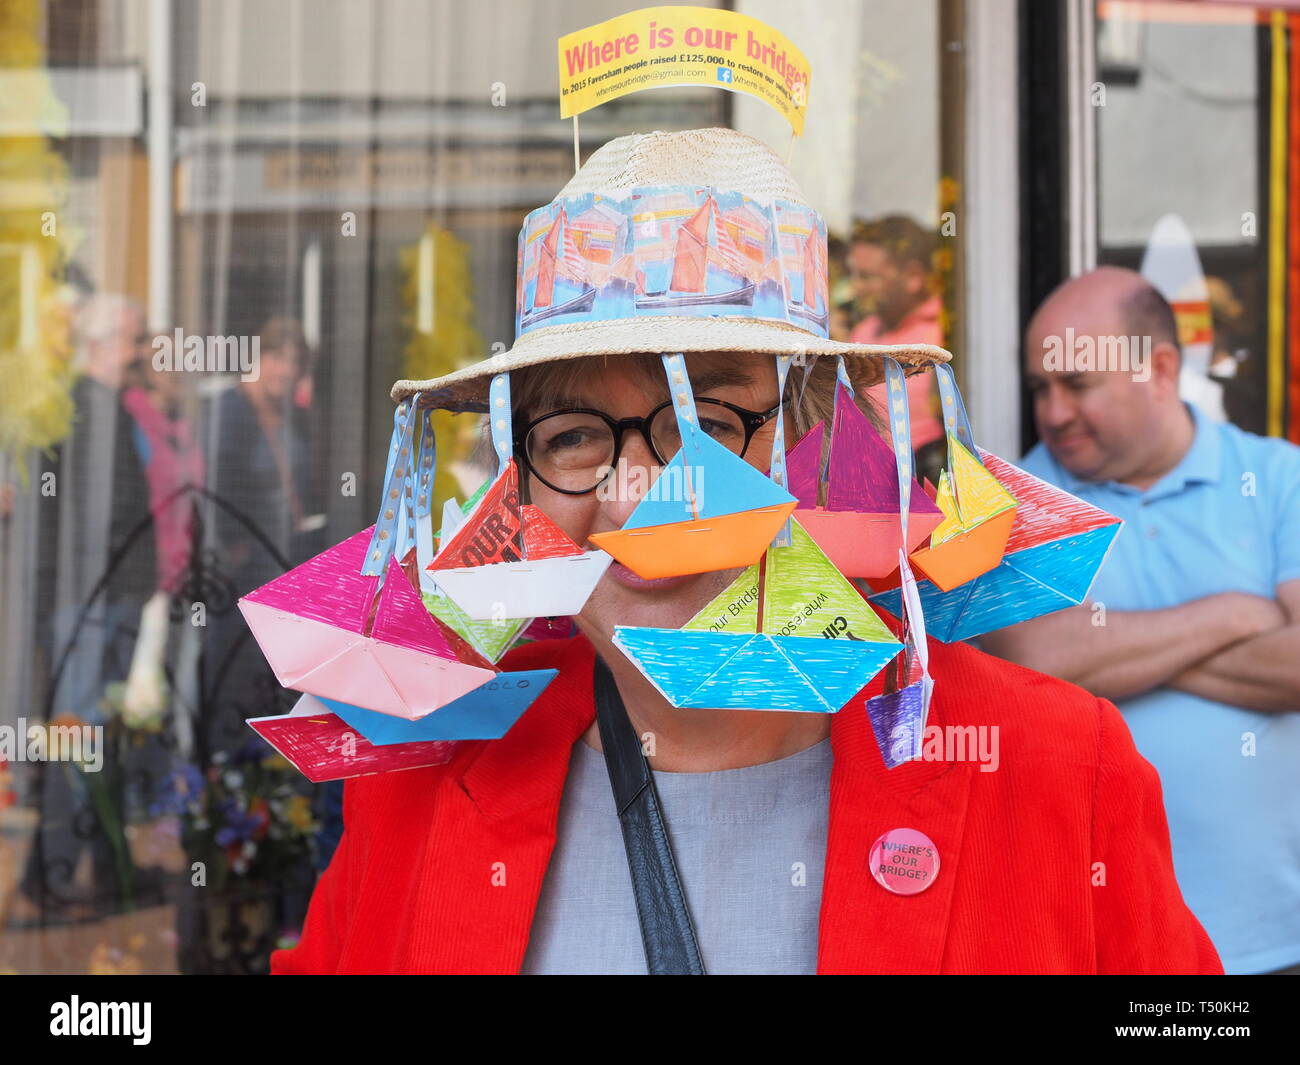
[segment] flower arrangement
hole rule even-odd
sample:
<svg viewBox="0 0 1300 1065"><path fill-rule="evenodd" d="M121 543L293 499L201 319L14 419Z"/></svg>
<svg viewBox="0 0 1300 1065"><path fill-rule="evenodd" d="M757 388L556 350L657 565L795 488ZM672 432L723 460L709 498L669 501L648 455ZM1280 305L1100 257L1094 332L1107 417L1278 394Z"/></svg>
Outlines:
<svg viewBox="0 0 1300 1065"><path fill-rule="evenodd" d="M271 885L313 863L317 823L310 800L292 766L276 752L267 756L260 740L255 739L230 756L218 751L206 773L190 763L179 767L162 780L149 811L152 816L180 815L182 828L181 839L195 877L202 876L201 883L220 892L237 880Z"/></svg>

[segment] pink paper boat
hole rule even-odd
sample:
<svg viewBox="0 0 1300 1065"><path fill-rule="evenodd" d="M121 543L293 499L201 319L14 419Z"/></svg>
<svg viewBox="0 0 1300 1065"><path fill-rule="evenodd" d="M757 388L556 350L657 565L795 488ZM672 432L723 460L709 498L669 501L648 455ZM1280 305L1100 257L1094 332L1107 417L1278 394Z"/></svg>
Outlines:
<svg viewBox="0 0 1300 1065"><path fill-rule="evenodd" d="M359 573L374 530L368 528L243 597L238 605L279 682L285 687L414 721L466 694L495 677L498 671L450 628L429 613L396 560L390 560L382 587L376 597L376 579Z"/></svg>
<svg viewBox="0 0 1300 1065"><path fill-rule="evenodd" d="M794 516L841 572L852 578L881 578L897 568L900 537L898 473L893 453L843 387L836 389L836 404L828 462L828 477L821 477L821 455L825 422L816 424L787 454L787 489L800 500ZM909 553L921 544L944 518L940 510L914 481L911 499L907 549ZM825 504L819 504L819 490L827 480Z"/></svg>

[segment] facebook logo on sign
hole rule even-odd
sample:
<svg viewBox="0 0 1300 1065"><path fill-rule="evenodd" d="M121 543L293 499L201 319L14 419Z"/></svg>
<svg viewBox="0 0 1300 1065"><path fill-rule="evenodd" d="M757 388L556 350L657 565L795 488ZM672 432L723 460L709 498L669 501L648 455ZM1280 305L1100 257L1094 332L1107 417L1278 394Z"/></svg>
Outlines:
<svg viewBox="0 0 1300 1065"><path fill-rule="evenodd" d="M717 80L724 83L731 83L733 79L732 76L732 70L728 67L717 67Z"/></svg>

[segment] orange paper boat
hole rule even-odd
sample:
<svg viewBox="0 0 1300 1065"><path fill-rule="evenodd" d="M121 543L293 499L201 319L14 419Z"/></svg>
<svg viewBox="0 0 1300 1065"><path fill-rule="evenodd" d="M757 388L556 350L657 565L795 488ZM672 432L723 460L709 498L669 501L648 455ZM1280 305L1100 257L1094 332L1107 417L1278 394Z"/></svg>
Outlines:
<svg viewBox="0 0 1300 1065"><path fill-rule="evenodd" d="M945 518L932 532L930 546L913 552L910 557L914 566L943 591L948 591L994 569L1003 557L1015 518L1017 500L953 435L948 436L951 469L941 475L935 501Z"/></svg>

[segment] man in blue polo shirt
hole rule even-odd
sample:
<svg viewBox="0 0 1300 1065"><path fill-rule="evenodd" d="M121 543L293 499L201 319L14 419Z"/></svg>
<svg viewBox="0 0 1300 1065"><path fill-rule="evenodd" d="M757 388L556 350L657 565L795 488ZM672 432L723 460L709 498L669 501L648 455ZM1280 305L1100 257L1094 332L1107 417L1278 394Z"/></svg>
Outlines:
<svg viewBox="0 0 1300 1065"><path fill-rule="evenodd" d="M1187 903L1208 930L1229 973L1274 972L1300 964L1300 448L1213 422L1177 395L1181 355L1172 311L1162 297L1136 273L1106 267L1063 284L1039 308L1026 333L1026 376L1042 441L1023 460L1024 469L1125 520L1085 604L982 637L981 646L998 655L1069 680L1118 703L1140 751L1161 774L1177 876Z"/></svg>

